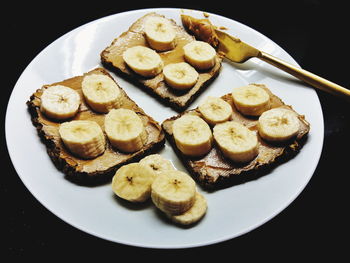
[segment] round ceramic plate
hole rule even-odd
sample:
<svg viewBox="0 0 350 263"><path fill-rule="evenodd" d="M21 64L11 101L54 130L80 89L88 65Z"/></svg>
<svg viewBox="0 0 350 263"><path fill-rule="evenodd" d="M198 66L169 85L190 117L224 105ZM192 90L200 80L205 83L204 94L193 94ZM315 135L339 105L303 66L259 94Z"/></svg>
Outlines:
<svg viewBox="0 0 350 263"><path fill-rule="evenodd" d="M203 12L199 11L175 9L145 9L121 13L102 18L84 25L62 36L40 52L27 67L16 83L9 101L6 117L6 138L11 159L18 174L29 191L49 210L64 221L81 230L104 239L134 246L158 248L181 248L207 245L234 238L254 229L269 220L289 205L304 188L310 179L317 165L321 152L323 141L323 119L321 107L316 92L283 72L256 59L239 65L224 61L220 75L190 107L195 108L201 100L208 95L219 96L230 92L233 88L252 83L264 83L287 104L291 104L298 113L304 114L311 125L311 131L304 147L296 157L257 180L214 192L207 192L199 188L208 201L208 212L198 224L188 228L179 227L165 219L150 202L143 205L130 205L117 199L111 189L110 184L94 187L78 186L65 179L63 174L53 165L31 122L26 103L32 93L43 85L60 81L81 74L101 65L100 60L100 52L135 21L146 13L154 11L174 20L181 25L180 15L184 13L203 19ZM233 20L214 14L208 14L213 24L227 28L227 32L260 49L293 64L298 65L285 51L268 38L251 28ZM139 106L160 122L177 113L169 108L165 107L136 87L112 73L118 83ZM167 142L160 154L171 160L177 169L186 171Z"/></svg>

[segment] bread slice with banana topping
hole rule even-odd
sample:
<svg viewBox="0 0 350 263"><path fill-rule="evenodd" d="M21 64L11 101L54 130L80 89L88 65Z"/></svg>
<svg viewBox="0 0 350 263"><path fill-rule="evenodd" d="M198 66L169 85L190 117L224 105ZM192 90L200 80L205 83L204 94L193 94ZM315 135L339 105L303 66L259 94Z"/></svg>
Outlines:
<svg viewBox="0 0 350 263"><path fill-rule="evenodd" d="M103 68L97 68L80 76L76 76L57 83L45 85L34 93L27 102L28 109L33 124L36 128L41 141L46 145L47 151L55 166L65 174L68 179L81 185L94 185L107 182L111 179L117 169L123 165L140 159L150 153L154 153L164 145L165 139L161 126L150 116L145 113L126 93L114 80L112 76ZM113 128L106 136L105 123L106 112L116 108L122 108L139 121L133 126L140 126L141 135L119 140L121 146L127 145L130 138L130 145L136 147L129 147L126 151L125 147L114 146L112 142L114 134ZM55 92L56 96L53 100L55 104L48 115L47 110L42 110L42 96L50 87L61 88L66 92ZM69 115L59 110L67 108L66 102L70 100L62 98L67 94L73 96L74 107L69 109ZM121 122L133 121L133 118L124 116L118 117ZM75 99L76 93L81 98ZM66 118L55 118L60 115ZM79 107L75 109L77 102ZM51 114L53 110L56 114Z"/></svg>
<svg viewBox="0 0 350 263"><path fill-rule="evenodd" d="M227 110L223 103L206 99L198 108L186 111L163 121L162 125L167 139L178 156L189 172L205 189L218 189L238 184L255 179L266 174L274 167L294 157L300 150L306 141L311 125L306 121L305 116L298 113L290 106L284 104L282 100L271 92L264 84L252 84L246 87L247 91L244 103L244 112L249 114L242 114L242 105L236 106L235 92L224 95L220 99L229 104L231 109ZM185 118L208 120L208 111L210 116L221 115L223 120L217 123L208 122L212 130L214 141L209 148L197 155L188 154L191 145L179 144L176 137L179 129L186 129L181 132L181 140L184 141L188 138L194 137L203 138L195 135L198 125L194 123L178 128L177 121ZM256 108L257 101L266 95L268 99L262 105L267 105L259 108L260 116L252 109ZM197 143L195 139L190 140L191 144ZM208 104L205 108L203 111L203 103ZM209 136L205 141L210 142ZM227 118L228 111L231 115ZM240 97L239 102L244 101ZM197 153L192 149L191 153ZM249 115L254 112L254 116Z"/></svg>
<svg viewBox="0 0 350 263"><path fill-rule="evenodd" d="M194 36L190 35L183 27L179 25L173 20L156 13L152 12L140 18L132 24L128 30L113 40L111 44L102 51L100 55L102 63L106 68L114 71L132 83L144 90L164 104L180 112L186 109L199 95L220 73L222 59L209 44L195 40Z"/></svg>

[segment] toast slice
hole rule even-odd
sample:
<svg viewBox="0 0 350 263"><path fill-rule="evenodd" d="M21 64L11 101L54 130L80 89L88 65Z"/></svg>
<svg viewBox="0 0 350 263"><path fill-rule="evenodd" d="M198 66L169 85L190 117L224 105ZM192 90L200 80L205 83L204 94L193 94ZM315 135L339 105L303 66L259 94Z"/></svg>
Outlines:
<svg viewBox="0 0 350 263"><path fill-rule="evenodd" d="M197 107L196 109L187 111L163 121L162 126L167 139L176 153L191 175L206 189L218 189L227 187L256 179L261 176L265 175L270 169L294 157L300 150L304 144L310 129L310 124L306 121L304 116L297 113L298 118L300 122L300 129L295 139L284 144L277 145L268 143L258 136L259 144L259 153L257 157L248 163L239 164L229 160L223 156L218 147L214 144L211 150L205 156L194 158L184 155L176 146L172 130L172 125L175 120L185 114L192 114L202 116ZM231 94L225 94L222 98L230 104L233 110L232 119L239 122L252 130L257 131L258 118L247 117L243 115L235 108ZM281 99L276 96L264 85L254 84L264 88L269 93L271 101L272 108L283 107L294 111L291 106L285 105Z"/></svg>
<svg viewBox="0 0 350 263"><path fill-rule="evenodd" d="M95 185L108 182L119 167L127 163L137 161L149 153L154 152L161 148L165 142L165 137L161 127L153 118L145 113L133 100L129 98L125 91L121 87L121 92L123 96L122 108L130 109L137 113L142 120L148 134L148 139L143 148L136 152L132 153L124 153L113 148L107 140L106 150L102 155L90 160L81 159L71 154L63 144L58 133L59 122L53 121L44 116L40 110L41 97L43 90L50 86L60 84L72 88L78 92L82 98L81 83L85 75L92 74L102 74L107 75L113 79L109 73L102 68L97 68L81 76L78 76L49 85L45 85L31 96L27 104L33 125L35 126L42 141L46 146L49 155L56 167L64 173L68 179L78 184L85 185ZM77 114L73 119L78 120L92 120L97 122L104 131L104 114L93 112L83 99Z"/></svg>
<svg viewBox="0 0 350 263"><path fill-rule="evenodd" d="M205 71L200 71L198 81L193 87L186 91L176 91L165 84L162 72L153 78L146 78L139 75L134 72L127 66L122 57L123 52L129 48L137 45L148 46L147 42L144 36L144 25L148 18L153 17L165 17L156 13L148 13L133 23L129 29L114 40L111 45L105 48L100 54L103 65L107 68L115 72L125 78L132 83L146 91L165 105L170 107L179 112L184 111L197 96L218 76L221 67L222 57L216 55L216 63L213 68ZM195 40L194 36L189 35L183 27L177 25L175 21L168 19L173 24L177 34L176 39L177 43L175 49L165 52L158 52L162 59L165 65L171 63L184 62L183 46L190 42Z"/></svg>

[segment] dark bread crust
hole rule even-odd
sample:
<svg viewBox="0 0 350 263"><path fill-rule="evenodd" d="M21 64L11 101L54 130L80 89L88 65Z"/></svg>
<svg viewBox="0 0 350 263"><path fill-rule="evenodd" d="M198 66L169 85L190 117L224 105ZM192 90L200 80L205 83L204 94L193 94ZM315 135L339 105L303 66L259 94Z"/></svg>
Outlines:
<svg viewBox="0 0 350 263"><path fill-rule="evenodd" d="M215 143L209 153L204 156L194 158L184 155L177 147L172 132L172 122L178 118L185 114L192 114L202 116L198 108L186 111L163 121L162 126L166 137L179 158L195 180L207 190L215 190L232 186L253 180L265 175L275 167L291 159L296 156L305 143L310 129L310 124L306 121L304 116L295 112L291 106L285 105L278 97L274 95L263 85L259 85L269 92L271 99L273 108L280 107L286 108L294 111L297 115L300 121L300 129L298 135L290 141L280 145L268 143L258 136L259 142L259 155L250 162L242 164L235 163L224 157ZM233 103L231 94L227 94L221 97L232 106L233 112L232 120L238 121L253 130L257 131L257 118L251 118L244 116L238 112Z"/></svg>
<svg viewBox="0 0 350 263"><path fill-rule="evenodd" d="M134 153L130 154L120 152L111 146L107 138L106 150L102 155L92 160L83 160L71 154L64 146L57 134L59 122L52 121L45 117L40 111L40 96L43 90L49 86L59 84L68 86L75 89L81 93L80 86L83 76L79 76L56 83L44 86L31 95L30 99L27 103L29 113L33 124L36 128L40 138L47 148L47 152L57 169L63 172L68 180L81 185L97 185L109 182L118 168L125 164L137 161L150 153L154 153L162 148L165 142L165 137L161 127L155 120L144 112L134 101L130 99L121 87L125 102L122 107L128 108L133 110L142 118L149 136L149 140L145 146L140 150ZM95 120L103 128L103 115L92 111L82 99L82 103L78 112L74 119L88 119ZM113 79L107 71L101 68L97 68L85 74L103 74L107 75ZM107 163L98 167L97 163L99 160ZM108 157L112 161L108 164Z"/></svg>
<svg viewBox="0 0 350 263"><path fill-rule="evenodd" d="M179 112L184 111L205 89L220 73L222 58L219 54L216 58L216 63L213 68L205 71L199 71L199 78L197 84L193 87L186 91L177 91L167 86L162 73L153 78L145 78L137 74L130 69L122 59L122 53L129 47L139 45L148 46L147 42L144 36L143 30L143 26L146 20L150 17L165 17L155 13L149 13L135 21L126 32L123 33L112 42L110 46L106 47L100 54L102 64L108 69L116 73L135 85L139 87L155 98L166 106L170 107ZM175 21L168 19L173 25L177 33L177 44L175 49L165 52L158 52L162 59L165 65L172 63L183 62L184 60L182 47L186 44L196 39L193 36L189 35L183 27L177 25Z"/></svg>

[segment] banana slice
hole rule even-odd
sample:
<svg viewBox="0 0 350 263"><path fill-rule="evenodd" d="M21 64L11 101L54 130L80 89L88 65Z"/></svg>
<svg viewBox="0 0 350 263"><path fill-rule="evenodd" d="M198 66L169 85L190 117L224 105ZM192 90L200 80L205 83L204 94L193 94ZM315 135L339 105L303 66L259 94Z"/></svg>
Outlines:
<svg viewBox="0 0 350 263"><path fill-rule="evenodd" d="M101 128L97 123L93 121L83 120L72 120L74 121L66 122L62 123L59 127L59 134L64 144L71 152L79 157L86 159L94 158L102 154L105 150L105 138L103 132Z"/></svg>
<svg viewBox="0 0 350 263"><path fill-rule="evenodd" d="M192 207L195 201L196 185L193 179L187 174L183 172L176 170L170 170L166 173L163 173L157 176L152 184L151 191L151 197L154 204L162 211L168 214L175 215L182 214Z"/></svg>
<svg viewBox="0 0 350 263"><path fill-rule="evenodd" d="M196 83L198 79L199 74L198 73L192 66L185 62L180 62L178 63L172 63L165 66L163 70L164 78L167 84L173 88L179 90L183 90L188 89L194 86Z"/></svg>
<svg viewBox="0 0 350 263"><path fill-rule="evenodd" d="M294 112L290 110L283 108L275 108L270 110L266 111L259 117L258 124L258 130L261 137L266 140L274 142L281 142L286 141L296 136L299 130L300 122L298 118Z"/></svg>
<svg viewBox="0 0 350 263"><path fill-rule="evenodd" d="M157 75L162 72L163 66L163 62L161 58L158 53L151 49L147 47L141 46L135 46L127 49L123 54L123 58L127 65L134 71L138 74L147 77L153 77Z"/></svg>
<svg viewBox="0 0 350 263"><path fill-rule="evenodd" d="M166 172L170 170L175 170L175 169L171 162L163 157L159 154L154 154L147 156L140 160L139 163L145 166L147 166L151 168L155 174L156 175Z"/></svg>
<svg viewBox="0 0 350 263"><path fill-rule="evenodd" d="M79 108L81 101L79 94L74 90L68 87L61 85L54 85L56 86L51 86L44 90L41 96L41 100L40 111L46 115L47 117L59 120L64 120L75 116Z"/></svg>
<svg viewBox="0 0 350 263"><path fill-rule="evenodd" d="M107 113L111 109L120 107L122 98L122 95L118 86L111 78L105 75L99 74L93 74L85 76L82 82L82 91L86 101L89 106L94 110L101 113Z"/></svg>
<svg viewBox="0 0 350 263"><path fill-rule="evenodd" d="M112 180L112 189L116 195L123 199L127 200L131 202L143 202L147 200L150 196L151 192L151 186L154 180L154 174L151 168L142 165L138 163L132 163L123 166L117 170Z"/></svg>
<svg viewBox="0 0 350 263"><path fill-rule="evenodd" d="M192 41L184 46L183 48L184 52L184 56L187 62L197 69L201 70L205 70L211 68L215 65L216 53L215 49L212 46L205 42L201 41Z"/></svg>
<svg viewBox="0 0 350 263"><path fill-rule="evenodd" d="M104 125L107 136L111 144L118 149L125 152L134 152L140 150L147 141L147 133L141 119L134 111L128 109L120 108L118 109L112 109L105 117Z"/></svg>
<svg viewBox="0 0 350 263"><path fill-rule="evenodd" d="M208 124L201 118L195 115L186 114L179 118L175 120L172 126L174 138L177 147L180 151L186 155L191 156L200 156L205 154L209 152L212 146L212 133Z"/></svg>
<svg viewBox="0 0 350 263"><path fill-rule="evenodd" d="M165 51L170 50L174 48L176 43L175 42L176 33L171 23L167 19L160 17L150 17L146 22L144 28L145 35L148 43L150 47L158 51Z"/></svg>
<svg viewBox="0 0 350 263"><path fill-rule="evenodd" d="M232 93L233 100L236 107L242 114L247 115L254 116L258 116L262 114L266 110L270 109L270 97L268 93L262 88L258 86L254 85L242 86L244 87L235 88Z"/></svg>
<svg viewBox="0 0 350 263"><path fill-rule="evenodd" d="M213 125L224 122L230 119L232 115L232 109L231 105L222 99L221 98L209 96L200 104L198 108L203 117L207 123Z"/></svg>
<svg viewBox="0 0 350 263"><path fill-rule="evenodd" d="M256 133L250 130L243 125L237 122L233 121L229 121L224 123L218 124L214 127L213 132L214 138L224 156L236 162L247 162L251 160L257 156L258 152L258 141Z"/></svg>
<svg viewBox="0 0 350 263"><path fill-rule="evenodd" d="M203 218L206 213L207 209L207 202L204 196L198 192L196 192L195 201L192 207L184 213L179 215L175 215L167 214L168 217L173 221L179 224L184 225L188 225L193 224L197 222Z"/></svg>

